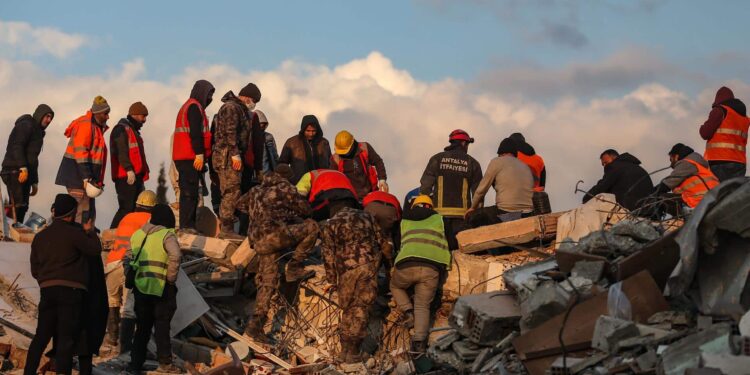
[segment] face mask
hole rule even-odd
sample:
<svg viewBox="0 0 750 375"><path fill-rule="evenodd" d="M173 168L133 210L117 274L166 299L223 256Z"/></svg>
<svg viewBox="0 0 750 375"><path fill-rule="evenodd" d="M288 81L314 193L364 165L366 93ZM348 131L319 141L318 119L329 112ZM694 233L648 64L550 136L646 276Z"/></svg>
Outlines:
<svg viewBox="0 0 750 375"><path fill-rule="evenodd" d="M247 108L251 111L255 109L256 105L256 103L252 102L247 104L246 103Z"/></svg>

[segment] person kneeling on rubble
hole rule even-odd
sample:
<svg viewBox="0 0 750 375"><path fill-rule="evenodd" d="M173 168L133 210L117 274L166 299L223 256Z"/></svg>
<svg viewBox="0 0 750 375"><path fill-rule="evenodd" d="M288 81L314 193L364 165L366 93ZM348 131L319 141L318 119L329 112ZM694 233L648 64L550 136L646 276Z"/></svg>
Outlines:
<svg viewBox="0 0 750 375"><path fill-rule="evenodd" d="M159 366L156 372L173 373L183 373L172 362L170 325L177 308L176 296L177 292L176 282L180 264L181 251L175 232L175 217L169 205L158 204L152 209L150 221L132 235L127 255L130 260L130 272L135 272L133 291L135 298L136 330L131 353L131 361L127 371L131 373L139 373L146 359L147 346L153 328Z"/></svg>
<svg viewBox="0 0 750 375"><path fill-rule="evenodd" d="M275 171L265 174L262 178L262 182L240 198L237 206L240 211L249 215L250 223L248 237L259 257L259 268L255 280L257 291L255 308L244 333L259 342L269 342L263 330L271 306L271 302L279 287L279 258L283 256L282 250L295 248L286 269L286 282L293 282L310 277L312 272L305 272L303 262L309 257L318 235L318 224L309 218L312 212L309 204L296 190L289 180L292 175L291 168L285 164L280 164Z"/></svg>
<svg viewBox="0 0 750 375"><path fill-rule="evenodd" d="M390 283L390 289L398 308L405 318L404 323L410 328L414 327L414 333L412 337L411 352L422 353L426 352L430 321L430 306L435 296L442 278L451 264L451 255L444 232L444 224L442 216L434 210L431 198L425 195L420 195L414 201L411 209L405 213L401 223L401 229L402 237L400 250L395 261L395 266ZM409 297L406 290L414 287L414 303Z"/></svg>
<svg viewBox="0 0 750 375"><path fill-rule="evenodd" d="M349 178L341 172L329 169L319 169L305 173L296 184L296 188L299 194L303 196L307 196L312 209L312 218L318 221L324 220L330 218L329 205L333 202L340 200L348 200L359 201L357 194Z"/></svg>
<svg viewBox="0 0 750 375"><path fill-rule="evenodd" d="M345 363L353 363L361 360L360 347L367 333L367 327L370 309L374 303L377 296L377 274L382 255L391 253L390 244L381 231L375 219L371 214L355 208L355 202L345 200L331 203L330 209L333 216L326 223L321 225L321 252L324 262L326 279L329 284L327 291L338 290L338 304L342 310L340 325L340 333L341 352L338 358Z"/></svg>
<svg viewBox="0 0 750 375"><path fill-rule="evenodd" d="M682 202L690 208L695 208L701 201L705 194L719 184L719 180L712 172L707 161L699 154L695 152L692 148L681 143L674 145L669 152L670 164L673 169L672 173L663 179L659 185L655 188L657 195L663 195L667 193L671 190L675 194L680 195ZM669 212L674 215L675 213Z"/></svg>

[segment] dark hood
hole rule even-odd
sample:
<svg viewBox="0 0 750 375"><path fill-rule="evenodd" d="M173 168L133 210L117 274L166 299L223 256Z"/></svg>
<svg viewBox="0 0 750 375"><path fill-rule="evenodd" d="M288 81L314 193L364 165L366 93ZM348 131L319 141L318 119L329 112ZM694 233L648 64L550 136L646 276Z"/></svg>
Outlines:
<svg viewBox="0 0 750 375"><path fill-rule="evenodd" d="M225 103L231 101L242 104L244 107L244 103L242 103L240 99L234 94L232 90L229 90L221 99L221 101Z"/></svg>
<svg viewBox="0 0 750 375"><path fill-rule="evenodd" d="M741 116L747 116L747 112L745 104L740 100L734 97L732 90L726 87L722 87L717 91L714 102L712 106L715 107L719 105L723 105L727 106L731 108Z"/></svg>
<svg viewBox="0 0 750 375"><path fill-rule="evenodd" d="M726 101L730 99L734 99L734 95L732 90L727 87L723 86L717 91L713 105L714 106L721 104Z"/></svg>
<svg viewBox="0 0 750 375"><path fill-rule="evenodd" d="M54 112L51 108L51 107L45 104L40 104L36 109L33 115L33 119L37 124L41 124L41 122L42 118L48 114L52 114L53 118L54 116Z"/></svg>
<svg viewBox="0 0 750 375"><path fill-rule="evenodd" d="M316 135L313 140L313 142L316 142L323 138L323 131L317 118L315 115L306 115L301 119L300 132L298 133L300 137L304 138L304 131L307 126L311 124L315 126L316 130L317 130Z"/></svg>
<svg viewBox="0 0 750 375"><path fill-rule="evenodd" d="M529 144L525 141L525 137L520 133L513 133L508 137L516 143L517 147L517 151L529 156L535 155L535 149Z"/></svg>
<svg viewBox="0 0 750 375"><path fill-rule="evenodd" d="M137 121L128 115L126 118L123 118L118 121L118 125L128 126L135 130L137 132L141 131L140 130L143 125L144 124Z"/></svg>
<svg viewBox="0 0 750 375"><path fill-rule="evenodd" d="M642 163L639 159L632 155L628 153L623 153L618 156L615 160L615 162L631 163L632 164L639 165Z"/></svg>
<svg viewBox="0 0 750 375"><path fill-rule="evenodd" d="M206 80L199 80L195 82L195 83L191 91L190 98L196 99L201 105L205 109L210 103L207 99L212 96L212 95L215 90L214 86Z"/></svg>

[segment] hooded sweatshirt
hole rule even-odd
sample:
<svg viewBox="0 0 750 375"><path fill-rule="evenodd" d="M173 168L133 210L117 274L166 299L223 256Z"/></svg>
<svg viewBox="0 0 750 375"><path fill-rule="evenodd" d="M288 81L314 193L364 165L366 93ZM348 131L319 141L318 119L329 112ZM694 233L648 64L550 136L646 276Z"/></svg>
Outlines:
<svg viewBox="0 0 750 375"><path fill-rule="evenodd" d="M46 131L41 124L41 120L46 114L55 114L49 106L42 104L37 109L32 116L27 114L23 115L16 120L15 125L9 136L5 156L2 163L2 172L8 172L22 168L27 168L29 175L27 182L29 184L34 184L38 183L38 157L41 152Z"/></svg>
<svg viewBox="0 0 750 375"><path fill-rule="evenodd" d="M699 153L694 152L677 161L674 165L672 173L661 181L661 183L671 190L672 190L678 186L686 179L697 174L698 170L695 165L685 160L687 159L695 162L709 169L709 164Z"/></svg>
<svg viewBox="0 0 750 375"><path fill-rule="evenodd" d="M203 140L203 114L206 108L211 102L213 94L215 90L214 86L209 82L205 80L197 80L190 94L190 98L195 99L201 104L202 109L195 105L191 105L188 109L188 121L190 125L190 136L193 149L196 155L200 154L205 155L205 152Z"/></svg>
<svg viewBox="0 0 750 375"><path fill-rule="evenodd" d="M705 140L710 140L723 121L726 115L726 109L721 106L724 105L729 107L742 116L747 116L746 107L744 103L740 100L735 98L732 90L726 87L722 87L717 91L712 108L708 118L700 128L700 135Z"/></svg>
<svg viewBox="0 0 750 375"><path fill-rule="evenodd" d="M323 135L323 131L317 118L313 115L307 115L302 118L299 133L286 141L282 149L278 162L281 164L289 164L292 169L293 175L290 181L294 186L304 174L313 170L320 169L330 169L331 152L329 142ZM315 136L310 142L305 138L304 131L308 125L313 125L317 131Z"/></svg>
<svg viewBox="0 0 750 375"><path fill-rule="evenodd" d="M639 202L653 191L653 183L647 171L641 167L641 161L634 156L628 153L623 153L617 157L614 161L604 167L604 175L595 186L593 186L583 198L583 203L585 203L598 194L603 193L610 193L615 195L617 203L631 211L635 210L640 207Z"/></svg>

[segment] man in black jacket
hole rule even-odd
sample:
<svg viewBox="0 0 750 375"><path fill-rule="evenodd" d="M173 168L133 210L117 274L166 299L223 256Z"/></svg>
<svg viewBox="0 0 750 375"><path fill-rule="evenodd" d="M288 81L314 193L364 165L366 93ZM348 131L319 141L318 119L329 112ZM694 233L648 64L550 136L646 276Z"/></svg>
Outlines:
<svg viewBox="0 0 750 375"><path fill-rule="evenodd" d="M145 123L148 115L148 111L145 105L139 101L130 106L127 117L121 119L113 129L110 136L110 147L113 181L115 185L119 207L109 228L117 228L123 217L129 213L134 212L138 195L145 189L144 183L149 177L149 168L146 160L143 140L140 133L142 127Z"/></svg>
<svg viewBox="0 0 750 375"><path fill-rule="evenodd" d="M46 127L53 121L54 113L48 105L40 104L36 109L33 115L26 114L18 118L8 139L8 143L0 174L7 188L9 196L13 203L16 222L23 222L26 213L29 205L29 197L38 194L38 157L41 151Z"/></svg>
<svg viewBox="0 0 750 375"><path fill-rule="evenodd" d="M642 199L652 193L653 189L653 184L648 172L640 166L640 160L628 153L620 154L616 151L612 149L607 149L600 156L601 163L604 168L604 175L602 179L586 193L582 200L584 204L599 193L610 193L615 195L617 203L631 211L637 210L643 204ZM646 211L642 214L647 215Z"/></svg>
<svg viewBox="0 0 750 375"><path fill-rule="evenodd" d="M85 302L85 295L90 283L88 257L100 257L102 249L100 240L92 229L93 225L91 218L83 227L74 221L78 204L73 197L67 194L57 194L53 208L53 223L37 234L32 242L30 259L31 273L40 285L40 300L36 333L29 347L24 373L33 374L37 372L41 356L49 341L54 335L55 345L55 364L57 373L64 374L71 373L75 342L83 328L82 319Z"/></svg>

